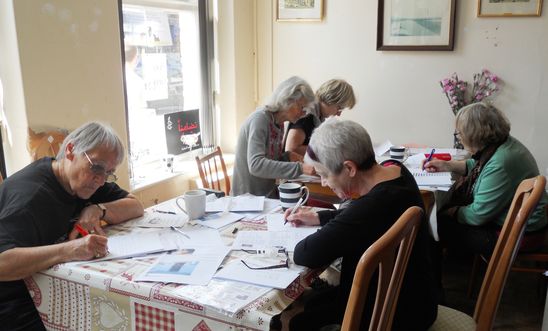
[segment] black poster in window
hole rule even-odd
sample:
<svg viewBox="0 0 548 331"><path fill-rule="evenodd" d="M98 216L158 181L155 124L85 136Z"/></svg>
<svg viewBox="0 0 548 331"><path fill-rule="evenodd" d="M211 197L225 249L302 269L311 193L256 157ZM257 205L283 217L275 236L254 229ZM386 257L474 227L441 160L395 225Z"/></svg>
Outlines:
<svg viewBox="0 0 548 331"><path fill-rule="evenodd" d="M164 123L166 136L167 150L169 154L177 155L196 149L201 148L202 144L201 142L199 118L199 109L191 110L177 112L164 115Z"/></svg>

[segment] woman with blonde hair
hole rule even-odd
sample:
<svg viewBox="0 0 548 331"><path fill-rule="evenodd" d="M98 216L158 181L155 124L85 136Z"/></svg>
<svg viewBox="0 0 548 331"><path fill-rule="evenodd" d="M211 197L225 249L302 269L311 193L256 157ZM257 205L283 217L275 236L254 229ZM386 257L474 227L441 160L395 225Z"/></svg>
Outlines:
<svg viewBox="0 0 548 331"><path fill-rule="evenodd" d="M331 116L340 116L343 110L347 108L352 109L356 102L354 92L352 86L344 80L340 79L331 79L322 84L316 92L316 101L312 106L307 109L308 114L304 117L300 119L295 123L290 123L287 134L285 145L285 150L295 152L301 155L304 155L311 136L314 129L318 127L325 119Z"/></svg>

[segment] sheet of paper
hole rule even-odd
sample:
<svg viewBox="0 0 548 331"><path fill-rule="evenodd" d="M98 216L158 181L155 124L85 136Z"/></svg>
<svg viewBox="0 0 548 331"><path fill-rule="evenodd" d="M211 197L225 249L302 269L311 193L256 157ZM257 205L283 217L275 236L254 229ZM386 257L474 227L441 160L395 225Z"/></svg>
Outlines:
<svg viewBox="0 0 548 331"><path fill-rule="evenodd" d="M263 270L252 270L247 267L239 260L233 260L233 261L220 270L215 274L214 278L219 279L225 279L232 280L280 289L285 289L299 276L299 272L303 269L292 266L288 269L287 268Z"/></svg>
<svg viewBox="0 0 548 331"><path fill-rule="evenodd" d="M415 155L411 155L406 159L405 164L407 167L412 168L420 168L422 165L423 160L424 160L427 158L423 155L425 154L413 154Z"/></svg>
<svg viewBox="0 0 548 331"><path fill-rule="evenodd" d="M194 250L190 249L178 251L160 256L157 261L144 272L135 278L136 281L143 281L166 282L197 285L207 285L230 250L228 247L216 246L204 248Z"/></svg>
<svg viewBox="0 0 548 331"><path fill-rule="evenodd" d="M271 288L262 286L227 280L212 279L206 286L183 286L174 290L173 293L183 298L215 310L222 313L226 314L231 317L243 308L263 295L272 290Z"/></svg>
<svg viewBox="0 0 548 331"><path fill-rule="evenodd" d="M383 142L374 146L374 151L376 156L379 157L381 156L390 150L390 147L394 145L389 141L391 140L387 140Z"/></svg>
<svg viewBox="0 0 548 331"><path fill-rule="evenodd" d="M176 200L175 198L168 200L147 209L148 210L159 210L164 211L173 212L177 214L186 215L177 205Z"/></svg>
<svg viewBox="0 0 548 331"><path fill-rule="evenodd" d="M188 221L188 217L184 214L171 214L170 215L171 211L155 212L156 211L146 210L143 216L140 217L133 220L135 226L144 227L167 228L171 226L180 227L184 225Z"/></svg>
<svg viewBox="0 0 548 331"><path fill-rule="evenodd" d="M242 212L253 211L263 211L264 207L264 203L265 197L261 196L243 195L244 196L231 197L231 196L220 198L214 201L206 203L206 212L219 212L232 211L236 212L238 211Z"/></svg>
<svg viewBox="0 0 548 331"><path fill-rule="evenodd" d="M233 213L229 213L219 212L221 213L209 214L195 221L198 224L215 229L218 229L242 219L244 215Z"/></svg>
<svg viewBox="0 0 548 331"><path fill-rule="evenodd" d="M210 228L206 228L199 226L190 226L188 225L178 229L187 235L186 236L172 230L165 230L161 235L161 239L169 245L177 247L178 249L189 248L196 248L216 246L224 247L225 246L220 235L219 231Z"/></svg>
<svg viewBox="0 0 548 331"><path fill-rule="evenodd" d="M452 186L451 177L451 172L427 172L421 169L415 169L409 169L416 181L418 186Z"/></svg>
<svg viewBox="0 0 548 331"><path fill-rule="evenodd" d="M249 219L258 219L262 217L267 214L274 213L282 210L280 202L280 200L276 199L265 198L264 206L263 210L258 212L255 212L237 213Z"/></svg>
<svg viewBox="0 0 548 331"><path fill-rule="evenodd" d="M316 232L320 227L293 227L292 229L288 229L284 231L239 231L237 236L232 246L232 249L236 250L240 249L249 250L265 249L271 247L283 247L290 251L294 251L296 244L309 235Z"/></svg>
<svg viewBox="0 0 548 331"><path fill-rule="evenodd" d="M177 246L169 242L161 241L161 231L152 231L150 232L138 233L114 236L108 238L108 246L109 254L103 258L93 260L93 262L107 260L125 258L149 254L152 253L177 249Z"/></svg>

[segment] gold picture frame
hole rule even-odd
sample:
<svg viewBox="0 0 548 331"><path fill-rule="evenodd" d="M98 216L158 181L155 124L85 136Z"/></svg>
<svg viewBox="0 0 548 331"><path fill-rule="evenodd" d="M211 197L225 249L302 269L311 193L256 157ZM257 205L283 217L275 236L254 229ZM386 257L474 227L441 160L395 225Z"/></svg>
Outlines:
<svg viewBox="0 0 548 331"><path fill-rule="evenodd" d="M536 17L541 16L541 13L543 0L478 0L477 5L477 17Z"/></svg>
<svg viewBox="0 0 548 331"><path fill-rule="evenodd" d="M323 15L324 0L276 0L276 20L279 22L315 22L322 21Z"/></svg>

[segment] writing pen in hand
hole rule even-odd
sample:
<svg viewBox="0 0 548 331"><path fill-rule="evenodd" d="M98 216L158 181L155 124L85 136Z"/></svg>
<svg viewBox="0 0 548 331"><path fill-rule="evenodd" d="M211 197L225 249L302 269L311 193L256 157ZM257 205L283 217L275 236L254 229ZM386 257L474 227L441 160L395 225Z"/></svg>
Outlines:
<svg viewBox="0 0 548 331"><path fill-rule="evenodd" d="M76 223L75 222L74 228L79 232L82 237L89 235L89 232L83 228L80 224Z"/></svg>
<svg viewBox="0 0 548 331"><path fill-rule="evenodd" d="M423 164L423 170L425 170L425 167L426 163L430 162L432 159L435 152L435 148L433 148L430 153L428 157L424 163Z"/></svg>
<svg viewBox="0 0 548 331"><path fill-rule="evenodd" d="M294 208L293 208L288 216L288 217L294 214L298 208L300 208L303 202L303 197L301 197L298 201ZM286 225L288 221L287 218L286 218L284 222L284 225Z"/></svg>

